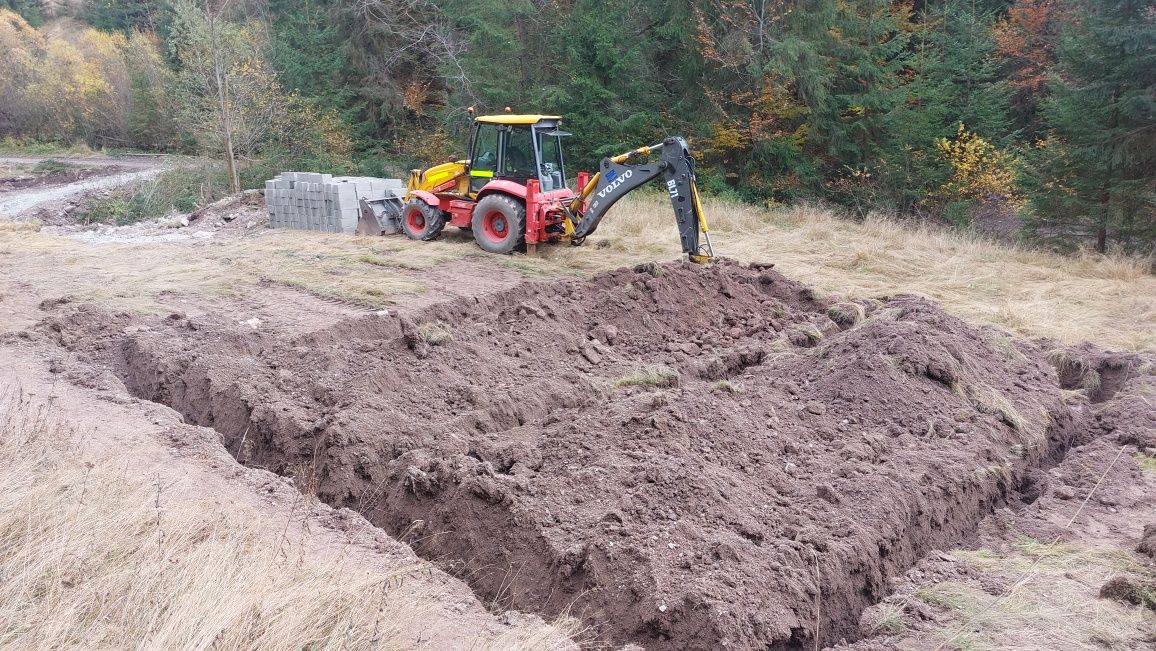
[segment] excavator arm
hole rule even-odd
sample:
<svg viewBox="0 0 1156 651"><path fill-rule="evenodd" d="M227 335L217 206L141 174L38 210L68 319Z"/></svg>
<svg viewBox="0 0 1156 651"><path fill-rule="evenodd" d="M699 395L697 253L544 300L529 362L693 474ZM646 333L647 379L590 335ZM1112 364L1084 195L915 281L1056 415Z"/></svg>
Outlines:
<svg viewBox="0 0 1156 651"><path fill-rule="evenodd" d="M599 170L567 205L567 214L574 229L570 240L578 244L588 235L594 232L608 209L629 192L657 178L662 176L674 210L683 251L691 261L702 263L709 262L714 256L695 180L694 162L685 139L676 136L665 139L662 143L637 149L617 156L602 159ZM658 150L662 153L657 161L643 160ZM643 159L635 164L634 159Z"/></svg>

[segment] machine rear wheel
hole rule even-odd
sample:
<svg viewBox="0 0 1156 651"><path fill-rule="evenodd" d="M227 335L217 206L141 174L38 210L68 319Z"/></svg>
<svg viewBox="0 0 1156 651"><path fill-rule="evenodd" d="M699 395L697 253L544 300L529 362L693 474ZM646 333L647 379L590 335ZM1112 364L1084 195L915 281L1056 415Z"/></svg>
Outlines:
<svg viewBox="0 0 1156 651"><path fill-rule="evenodd" d="M491 194L481 199L474 208L472 218L472 228L475 239L481 248L492 253L507 254L512 252L524 241L525 233L526 213L524 204L510 196L502 194Z"/></svg>
<svg viewBox="0 0 1156 651"><path fill-rule="evenodd" d="M435 207L418 198L409 199L402 210L401 223L402 230L409 239L426 241L436 239L442 231L446 222L445 214Z"/></svg>

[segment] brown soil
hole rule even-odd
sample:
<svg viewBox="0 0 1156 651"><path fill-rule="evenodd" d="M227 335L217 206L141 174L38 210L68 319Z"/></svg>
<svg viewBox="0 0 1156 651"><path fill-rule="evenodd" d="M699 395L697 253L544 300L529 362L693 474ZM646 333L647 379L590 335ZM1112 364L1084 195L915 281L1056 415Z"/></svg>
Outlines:
<svg viewBox="0 0 1156 651"><path fill-rule="evenodd" d="M1147 398L1156 387L1153 357L1105 353L1087 345L1065 351L1070 358L1082 357L1093 370L1109 359L1111 366L1126 369L1111 401L1099 406L1084 395L1067 398L1080 423L1073 446L1060 463L1044 472L1027 474L1034 484L1016 500L986 516L960 546L991 556L1020 558L1019 564L993 563L990 568L972 565L944 552L932 551L895 583L895 592L860 616L860 642L838 646L839 651L867 651L965 648L962 637L952 640L951 634L990 634L977 648L1080 648L1149 649L1156 640L1156 619L1137 611L1153 607L1156 592L1150 591L1156 565L1142 555L1156 548L1156 511L1156 474L1144 471L1137 463L1133 441L1140 431L1153 432L1155 412ZM1050 632L1042 621L1033 632L1011 630L992 633L977 623L965 628L960 614L925 596L944 582L973 588L977 594L995 597L1014 592L1036 594L1064 618L1081 617L1097 597L1115 599L1139 607L1131 612L1134 629L1110 631L1117 640L1096 639L1095 626ZM1070 365L1060 364L1060 378L1070 385ZM1041 557L1057 568L1045 570L1031 563ZM1091 570L1081 568L1080 554L1094 560ZM1026 541L1037 546L1030 555L1019 552ZM1091 635L1090 639L1068 639L1069 634ZM963 613L981 611L979 601Z"/></svg>
<svg viewBox="0 0 1156 651"><path fill-rule="evenodd" d="M724 262L713 266L647 265L602 274L590 280L523 284L498 295L457 299L404 314L354 316L315 332L273 334L208 315L176 315L146 323L80 306L61 306L41 329L59 344L112 367L135 395L172 406L191 423L214 427L241 462L284 474L335 507L350 507L467 581L492 604L553 615L567 611L583 619L598 640L657 649L799 648L857 638L860 612L892 591L891 581L934 548L949 548L973 535L979 522L1002 504L1032 502L1046 487L1041 470L1058 463L1078 432L1127 434L1131 420L1111 416L1112 401L1097 411L1062 400L1061 381L1042 348L968 325L915 296L835 305L768 268ZM1138 357L1121 356L1125 376L1138 368Z"/></svg>
<svg viewBox="0 0 1156 651"><path fill-rule="evenodd" d="M1145 524L1141 539L1137 547L1137 551L1155 560L1156 560L1156 523Z"/></svg>

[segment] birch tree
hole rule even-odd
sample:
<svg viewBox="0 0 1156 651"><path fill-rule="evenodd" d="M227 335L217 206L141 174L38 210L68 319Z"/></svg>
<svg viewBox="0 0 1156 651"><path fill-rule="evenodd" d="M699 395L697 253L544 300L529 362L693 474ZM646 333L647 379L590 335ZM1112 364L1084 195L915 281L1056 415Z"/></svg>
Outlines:
<svg viewBox="0 0 1156 651"><path fill-rule="evenodd" d="M231 21L228 14L230 0L194 2L190 0L178 0L174 5L174 22L170 45L173 57L178 62L177 83L184 107L181 118L186 133L204 149L221 155L225 163L231 191L240 191L238 158L251 157L274 123L280 94L275 75L266 61L264 31L257 24Z"/></svg>

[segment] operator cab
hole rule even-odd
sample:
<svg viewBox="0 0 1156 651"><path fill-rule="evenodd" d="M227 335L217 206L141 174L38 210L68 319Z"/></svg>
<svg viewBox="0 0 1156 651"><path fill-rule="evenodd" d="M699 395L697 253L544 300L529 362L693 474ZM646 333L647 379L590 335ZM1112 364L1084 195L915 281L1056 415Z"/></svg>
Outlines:
<svg viewBox="0 0 1156 651"><path fill-rule="evenodd" d="M469 194L474 197L490 180L508 180L524 185L531 179L538 179L542 193L566 188L566 180L562 151L562 139L571 134L560 130L560 116L506 114L476 117L472 126L469 168Z"/></svg>

